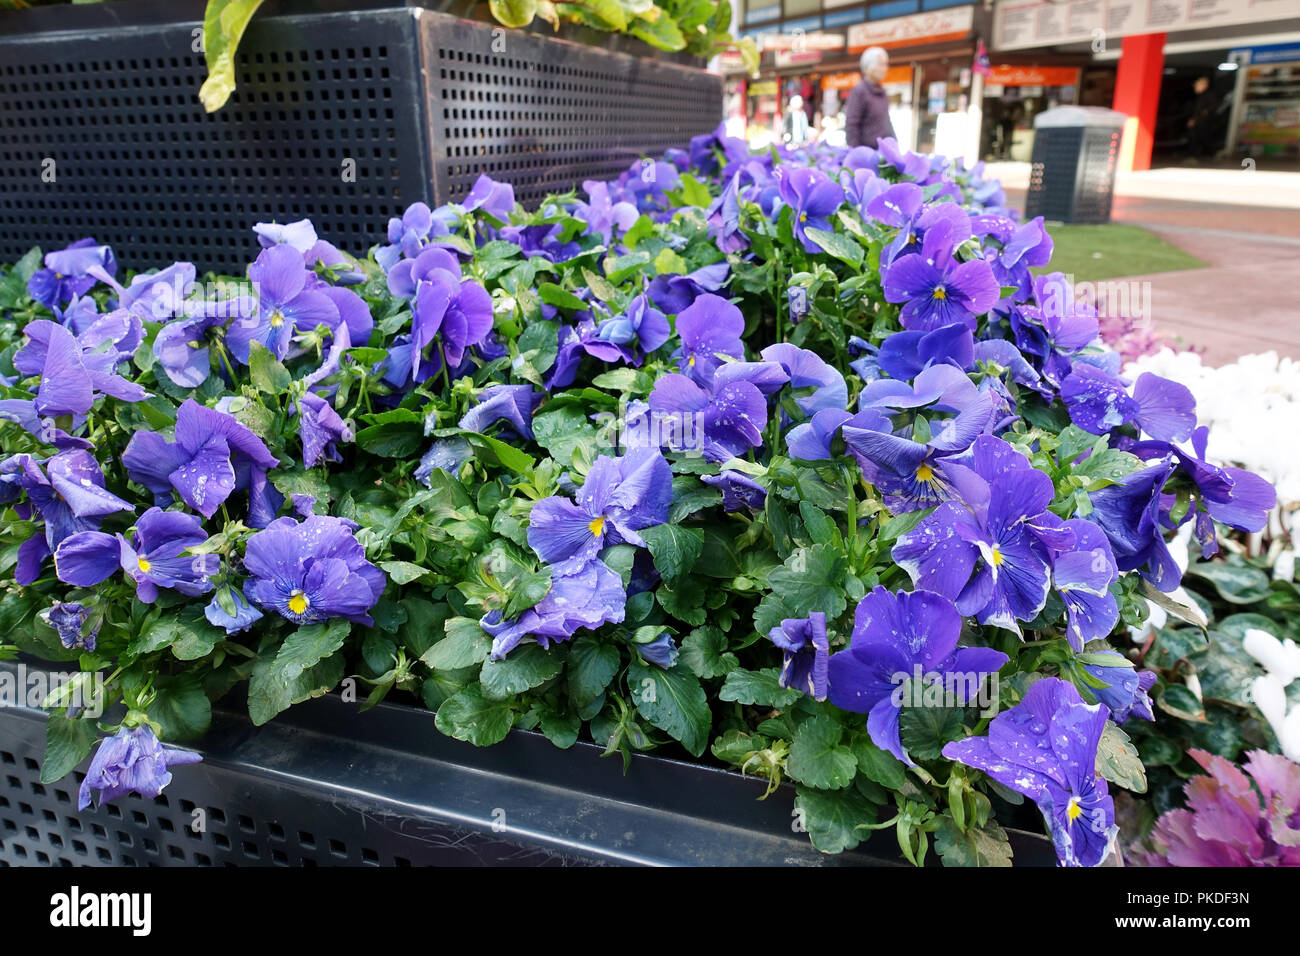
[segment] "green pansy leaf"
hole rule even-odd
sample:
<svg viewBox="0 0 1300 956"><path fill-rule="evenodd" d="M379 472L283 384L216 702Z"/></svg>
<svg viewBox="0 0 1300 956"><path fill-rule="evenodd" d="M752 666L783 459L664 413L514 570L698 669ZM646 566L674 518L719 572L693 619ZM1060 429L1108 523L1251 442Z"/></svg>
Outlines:
<svg viewBox="0 0 1300 956"><path fill-rule="evenodd" d="M1013 852L1006 833L996 821L990 819L983 827L961 830L950 816L944 815L935 834L935 847L946 866L975 867L1011 867Z"/></svg>
<svg viewBox="0 0 1300 956"><path fill-rule="evenodd" d="M645 541L651 553L656 568L670 587L675 587L678 581L691 571L703 548L703 534L700 530L669 523L642 529L638 532Z"/></svg>
<svg viewBox="0 0 1300 956"><path fill-rule="evenodd" d="M814 847L825 853L838 853L856 848L866 836L869 831L856 829L860 826L874 824L877 820L877 809L855 786L836 791L827 791L799 785L795 801L795 819L807 832Z"/></svg>
<svg viewBox="0 0 1300 956"><path fill-rule="evenodd" d="M706 696L696 676L680 662L668 670L648 666L637 659L630 664L627 677L629 687L638 712L652 724L681 742L687 751L697 757L702 754L707 744L712 720Z"/></svg>
<svg viewBox="0 0 1300 956"><path fill-rule="evenodd" d="M857 762L852 751L840 743L844 729L837 720L828 716L817 716L803 722L796 730L790 749L785 771L796 781L819 789L836 790L845 788L852 782L857 769Z"/></svg>
<svg viewBox="0 0 1300 956"><path fill-rule="evenodd" d="M91 751L99 736L95 720L86 718L72 719L57 715L50 715L46 722L46 746L41 768L40 782L47 785L57 782L73 770Z"/></svg>
<svg viewBox="0 0 1300 956"><path fill-rule="evenodd" d="M815 228L809 228L804 232L812 242L831 255L845 263L856 268L861 266L864 258L864 250L855 240L843 235Z"/></svg>
<svg viewBox="0 0 1300 956"><path fill-rule="evenodd" d="M779 672L775 667L758 671L738 669L729 672L719 693L719 698L724 701L733 701L748 705L783 709L789 707L802 696L798 690L780 687L779 682Z"/></svg>
<svg viewBox="0 0 1300 956"><path fill-rule="evenodd" d="M557 676L563 668L564 656L554 648L547 650L536 643L519 645L503 660L488 659L484 662L480 675L484 697L488 699L504 699L534 688Z"/></svg>
<svg viewBox="0 0 1300 956"><path fill-rule="evenodd" d="M511 699L493 700L487 698L479 684L472 684L443 702L438 708L435 724L439 731L449 736L472 743L477 746L488 746L499 742L507 736L515 720Z"/></svg>

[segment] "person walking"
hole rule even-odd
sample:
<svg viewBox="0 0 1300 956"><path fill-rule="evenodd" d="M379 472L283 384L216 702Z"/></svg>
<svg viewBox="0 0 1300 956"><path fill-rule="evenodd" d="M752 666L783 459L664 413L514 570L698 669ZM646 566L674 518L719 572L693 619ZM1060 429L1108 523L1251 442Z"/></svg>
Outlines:
<svg viewBox="0 0 1300 956"><path fill-rule="evenodd" d="M796 146L804 144L809 139L809 123L802 97L797 94L790 97L783 119L783 140L787 145Z"/></svg>
<svg viewBox="0 0 1300 956"><path fill-rule="evenodd" d="M875 148L880 138L896 136L889 115L889 101L882 84L889 66L888 52L881 47L871 47L864 51L860 59L860 69L863 79L851 90L846 109L846 142L849 147L864 146Z"/></svg>
<svg viewBox="0 0 1300 956"><path fill-rule="evenodd" d="M1215 126L1218 98L1211 90L1209 77L1201 76L1195 80L1193 90L1195 95L1187 122L1187 133L1188 151L1191 158L1197 160L1214 156L1220 143L1215 140Z"/></svg>

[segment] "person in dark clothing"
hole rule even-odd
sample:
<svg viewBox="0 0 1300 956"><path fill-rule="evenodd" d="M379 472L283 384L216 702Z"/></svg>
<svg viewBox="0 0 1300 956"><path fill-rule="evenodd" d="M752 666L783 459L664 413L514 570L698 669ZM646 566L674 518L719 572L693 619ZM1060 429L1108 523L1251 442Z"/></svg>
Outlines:
<svg viewBox="0 0 1300 956"><path fill-rule="evenodd" d="M1218 98L1211 92L1209 77L1197 77L1193 88L1196 95L1192 105L1187 127L1188 150L1191 157L1198 159L1212 156L1217 150L1219 143L1215 141Z"/></svg>
<svg viewBox="0 0 1300 956"><path fill-rule="evenodd" d="M846 142L849 147L863 146L876 147L879 138L895 137L888 110L889 106L888 96L881 85L889 66L888 52L879 47L871 47L861 55L860 67L863 78L851 91L846 108Z"/></svg>

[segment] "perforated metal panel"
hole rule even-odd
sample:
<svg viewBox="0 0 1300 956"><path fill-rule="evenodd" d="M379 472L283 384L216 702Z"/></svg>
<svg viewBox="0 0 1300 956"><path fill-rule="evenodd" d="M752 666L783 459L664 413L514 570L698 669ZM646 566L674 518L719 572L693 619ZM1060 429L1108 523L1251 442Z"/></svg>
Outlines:
<svg viewBox="0 0 1300 956"><path fill-rule="evenodd" d="M668 63L594 49L579 44L505 32L468 21L439 16L429 21L426 55L434 81L433 135L440 203L465 195L481 172L516 184L516 198L528 204L589 179L613 179L641 155L661 155L666 148L685 146L692 136L714 130L721 116L722 78Z"/></svg>
<svg viewBox="0 0 1300 956"><path fill-rule="evenodd" d="M250 228L256 221L311 218L321 235L358 254L382 238L387 220L418 199L438 204L462 198L482 171L515 184L517 197L526 204L590 178L613 178L640 154L659 153L715 126L721 114L721 78L686 68L409 8L253 19L238 53L237 90L223 110L207 115L196 97L206 73L191 21L125 26L104 25L105 11L66 7L67 32L0 36L0 260L13 261L35 244L49 251L86 236L111 245L127 268L147 269L185 258L217 272L241 273L257 249ZM100 20L94 28L77 27L86 18Z"/></svg>
<svg viewBox="0 0 1300 956"><path fill-rule="evenodd" d="M418 73L412 16L399 10L360 18L344 15L254 22L240 48L237 91L225 109L205 114L195 94L206 73L189 25L114 29L91 37L77 33L0 40L0 161L7 173L0 181L0 258L12 260L37 243L47 250L87 235L110 244L129 268L150 268L187 258L213 270L241 273L256 247L250 228L257 221L311 217L321 232L343 247L365 247L408 202L429 195L425 136L416 99ZM355 182L345 182L345 162L355 165Z"/></svg>
<svg viewBox="0 0 1300 956"><path fill-rule="evenodd" d="M1072 223L1103 223L1109 221L1112 207L1116 167L1121 134L1120 130L1098 127L1050 127L1036 130L1026 202L1026 217L1043 216L1048 220Z"/></svg>

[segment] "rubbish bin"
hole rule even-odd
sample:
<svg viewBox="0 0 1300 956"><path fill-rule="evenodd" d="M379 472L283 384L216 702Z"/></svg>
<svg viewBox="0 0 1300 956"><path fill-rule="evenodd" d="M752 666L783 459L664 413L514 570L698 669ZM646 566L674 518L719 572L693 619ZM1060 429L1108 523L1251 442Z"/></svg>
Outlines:
<svg viewBox="0 0 1300 956"><path fill-rule="evenodd" d="M1110 220L1116 168L1125 114L1101 107L1063 106L1044 111L1035 118L1035 136L1026 206L1026 217L1042 216L1048 220L1069 223L1104 223Z"/></svg>

